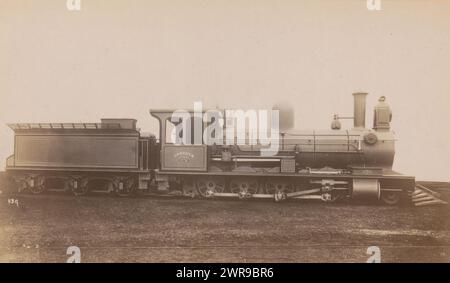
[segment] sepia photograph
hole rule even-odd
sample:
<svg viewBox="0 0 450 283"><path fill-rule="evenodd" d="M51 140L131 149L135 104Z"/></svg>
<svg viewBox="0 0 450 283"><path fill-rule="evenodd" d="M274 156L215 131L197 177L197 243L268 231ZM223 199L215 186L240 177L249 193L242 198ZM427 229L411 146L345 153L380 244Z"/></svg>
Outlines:
<svg viewBox="0 0 450 283"><path fill-rule="evenodd" d="M133 0L0 0L0 263L150 263L175 264L166 277L176 279L276 278L282 274L280 264L328 263L450 263L450 0Z"/></svg>

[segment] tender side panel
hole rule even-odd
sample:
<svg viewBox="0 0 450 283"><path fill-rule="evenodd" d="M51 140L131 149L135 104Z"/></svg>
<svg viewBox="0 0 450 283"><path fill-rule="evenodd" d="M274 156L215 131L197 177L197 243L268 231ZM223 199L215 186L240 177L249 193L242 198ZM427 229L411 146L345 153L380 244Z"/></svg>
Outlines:
<svg viewBox="0 0 450 283"><path fill-rule="evenodd" d="M15 167L55 167L88 168L125 168L134 169L138 167L138 138L131 136L115 136L73 135L16 135L15 146Z"/></svg>

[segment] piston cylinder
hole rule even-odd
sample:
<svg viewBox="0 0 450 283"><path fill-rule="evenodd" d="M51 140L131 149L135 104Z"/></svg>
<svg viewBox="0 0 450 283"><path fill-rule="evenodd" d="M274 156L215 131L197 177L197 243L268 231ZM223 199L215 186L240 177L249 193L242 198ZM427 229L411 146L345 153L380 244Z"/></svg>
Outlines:
<svg viewBox="0 0 450 283"><path fill-rule="evenodd" d="M353 187L352 198L362 200L378 200L380 197L380 184L378 180L376 179L353 179Z"/></svg>

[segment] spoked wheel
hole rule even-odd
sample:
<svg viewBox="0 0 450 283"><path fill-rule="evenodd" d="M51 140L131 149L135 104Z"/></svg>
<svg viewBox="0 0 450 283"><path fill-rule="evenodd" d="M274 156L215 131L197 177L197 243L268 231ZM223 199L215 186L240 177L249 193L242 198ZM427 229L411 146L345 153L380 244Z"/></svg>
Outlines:
<svg viewBox="0 0 450 283"><path fill-rule="evenodd" d="M132 195L135 191L136 187L136 183L135 179L131 178L129 178L118 184L116 191L115 189L117 196L124 197L128 197Z"/></svg>
<svg viewBox="0 0 450 283"><path fill-rule="evenodd" d="M44 192L45 190L45 178L43 177L38 177L34 183L34 185L33 186L29 186L29 191L33 194L40 194Z"/></svg>
<svg viewBox="0 0 450 283"><path fill-rule="evenodd" d="M256 178L254 178L248 177L250 178L242 177L244 178L239 178L235 179L230 182L230 191L233 193L237 193L241 199L246 198L258 192L258 183Z"/></svg>
<svg viewBox="0 0 450 283"><path fill-rule="evenodd" d="M76 196L81 196L86 195L89 191L88 185L88 181L86 180L75 180L75 179L70 181L70 185L72 193Z"/></svg>
<svg viewBox="0 0 450 283"><path fill-rule="evenodd" d="M278 202L286 199L287 198L286 194L294 191L294 185L289 182L284 180L272 179L268 180L265 184L265 193L274 195L275 201Z"/></svg>
<svg viewBox="0 0 450 283"><path fill-rule="evenodd" d="M224 192L225 188L225 182L224 178L220 177L198 177L196 181L196 187L199 194L203 197L210 197L214 195L214 193L220 193Z"/></svg>
<svg viewBox="0 0 450 283"><path fill-rule="evenodd" d="M391 205L395 205L399 203L400 201L400 195L398 192L384 191L381 194L381 200L386 204Z"/></svg>
<svg viewBox="0 0 450 283"><path fill-rule="evenodd" d="M268 180L265 184L265 192L268 194L286 193L290 193L294 191L293 186L290 182L286 181L278 180Z"/></svg>

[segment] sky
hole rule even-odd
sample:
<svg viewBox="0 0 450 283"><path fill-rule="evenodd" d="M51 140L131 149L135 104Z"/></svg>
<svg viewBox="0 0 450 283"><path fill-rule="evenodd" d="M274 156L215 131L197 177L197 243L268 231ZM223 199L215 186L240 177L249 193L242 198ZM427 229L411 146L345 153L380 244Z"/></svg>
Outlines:
<svg viewBox="0 0 450 283"><path fill-rule="evenodd" d="M289 105L295 110L295 129L328 129L334 112L347 117L353 115L353 92L368 91L366 125L372 125L372 110L380 96L385 96L393 111L392 129L396 132L397 141L394 170L414 176L419 180L450 181L450 0L381 0L381 10L368 9L367 0L315 0L305 1L247 0L120 1L81 0L81 10L68 10L65 0L0 0L0 168L5 167L5 159L13 153L13 132L5 124L20 122L99 122L101 118L136 118L142 131L158 133L157 121L149 115L149 109L166 109L193 108L194 101L203 101L203 107L269 109L274 105ZM351 122L343 122L344 127L352 127Z"/></svg>

